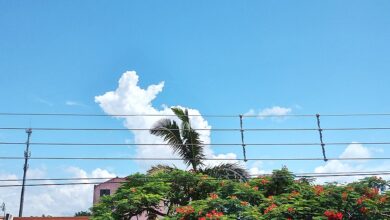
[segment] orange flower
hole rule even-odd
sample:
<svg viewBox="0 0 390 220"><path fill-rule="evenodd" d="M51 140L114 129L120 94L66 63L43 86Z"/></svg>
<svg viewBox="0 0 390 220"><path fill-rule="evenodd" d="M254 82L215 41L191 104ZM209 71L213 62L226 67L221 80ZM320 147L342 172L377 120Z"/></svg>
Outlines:
<svg viewBox="0 0 390 220"><path fill-rule="evenodd" d="M292 207L290 207L286 210L291 213L295 211L296 210Z"/></svg>
<svg viewBox="0 0 390 220"><path fill-rule="evenodd" d="M380 204L381 203L385 203L387 200L387 196L386 195L382 197L379 199Z"/></svg>
<svg viewBox="0 0 390 220"><path fill-rule="evenodd" d="M316 195L319 195L323 193L324 191L324 190L323 186L317 185L315 186L314 187L314 191Z"/></svg>
<svg viewBox="0 0 390 220"><path fill-rule="evenodd" d="M207 175L203 175L202 174L201 179L204 180L208 179L208 176Z"/></svg>
<svg viewBox="0 0 390 220"><path fill-rule="evenodd" d="M301 194L299 192L294 190L295 191L292 191L288 197L290 199L293 197L295 197Z"/></svg>
<svg viewBox="0 0 390 220"><path fill-rule="evenodd" d="M348 194L347 192L343 192L342 195L342 200L345 201L347 200Z"/></svg>
<svg viewBox="0 0 390 220"><path fill-rule="evenodd" d="M249 203L245 201L241 201L241 205L244 206L248 206L249 204Z"/></svg>
<svg viewBox="0 0 390 220"><path fill-rule="evenodd" d="M368 190L367 191L365 194L368 198L372 198L376 196L377 194L378 196L379 190L378 188L372 188Z"/></svg>
<svg viewBox="0 0 390 220"><path fill-rule="evenodd" d="M274 204L272 204L268 207L265 209L264 214L266 214L276 208L277 208L277 205L273 203Z"/></svg>
<svg viewBox="0 0 390 220"><path fill-rule="evenodd" d="M261 184L265 185L270 182L269 181L268 179L267 181L267 179L263 177L261 180Z"/></svg>
<svg viewBox="0 0 390 220"><path fill-rule="evenodd" d="M327 218L328 216L328 220L342 220L343 218L343 214L341 212L337 212L337 213L333 211L329 210L328 210L324 212L324 214Z"/></svg>
<svg viewBox="0 0 390 220"><path fill-rule="evenodd" d="M211 199L216 199L220 197L216 194L214 193L211 193L210 196Z"/></svg>
<svg viewBox="0 0 390 220"><path fill-rule="evenodd" d="M130 188L130 191L134 193L137 191L136 188L132 188L134 187Z"/></svg>
<svg viewBox="0 0 390 220"><path fill-rule="evenodd" d="M252 188L254 189L252 190L258 191L258 187L256 186Z"/></svg>
<svg viewBox="0 0 390 220"><path fill-rule="evenodd" d="M357 201L357 204L360 205L361 204L366 200L368 199L364 196L360 197Z"/></svg>
<svg viewBox="0 0 390 220"><path fill-rule="evenodd" d="M212 211L206 214L206 220L207 218L210 219L215 219L219 220L219 219L221 218L218 218L223 216L223 213L221 212L217 212L216 210L212 210Z"/></svg>
<svg viewBox="0 0 390 220"><path fill-rule="evenodd" d="M195 212L194 208L191 206L182 206L184 207L180 207L176 208L176 211L177 213L187 215Z"/></svg>

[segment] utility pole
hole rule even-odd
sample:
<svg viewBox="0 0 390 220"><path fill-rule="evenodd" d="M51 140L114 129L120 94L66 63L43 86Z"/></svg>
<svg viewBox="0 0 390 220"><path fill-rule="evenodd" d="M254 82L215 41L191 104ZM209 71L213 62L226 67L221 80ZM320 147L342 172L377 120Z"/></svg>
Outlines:
<svg viewBox="0 0 390 220"><path fill-rule="evenodd" d="M22 185L20 202L19 213L19 217L22 217L24 200L24 195L26 176L27 170L29 165L28 164L28 160L31 155L31 153L29 150L30 141L30 137L32 132L32 129L30 128L28 129L26 129L27 136L26 149L24 153L24 157L25 159L23 171L24 171L23 176L23 180Z"/></svg>
<svg viewBox="0 0 390 220"><path fill-rule="evenodd" d="M1 206L1 210L3 211L4 215L4 220L6 216L6 206L4 201Z"/></svg>

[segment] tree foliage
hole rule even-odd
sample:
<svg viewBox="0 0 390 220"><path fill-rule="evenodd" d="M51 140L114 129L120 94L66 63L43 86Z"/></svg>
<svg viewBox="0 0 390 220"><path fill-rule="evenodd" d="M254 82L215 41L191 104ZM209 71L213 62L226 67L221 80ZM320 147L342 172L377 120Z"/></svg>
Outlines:
<svg viewBox="0 0 390 220"><path fill-rule="evenodd" d="M188 220L193 219L203 220L208 219L318 219L340 220L345 219L362 219L373 220L390 218L390 193L384 190L390 183L376 177L369 177L353 183L342 185L334 183L329 183L322 185L317 185L307 179L294 180L294 176L285 167L280 170L275 170L271 176L261 176L249 179L246 183L228 179L217 179L204 174L176 169L148 174L136 174L129 176L125 182L114 195L103 197L102 201L91 209L94 220L103 220L118 219L125 220L142 213L147 213L150 219L161 217L168 219Z"/></svg>
<svg viewBox="0 0 390 220"><path fill-rule="evenodd" d="M76 217L79 216L91 216L91 212L87 211L78 211L80 212L76 212L74 216Z"/></svg>
<svg viewBox="0 0 390 220"><path fill-rule="evenodd" d="M193 129L190 123L190 119L187 108L184 110L180 108L172 108L173 113L181 120L180 127L175 120L167 119L162 119L156 122L151 129L150 134L162 137L164 141L170 145L174 152L180 155L186 165L191 166L193 171L203 173L218 178L225 178L245 180L249 176L246 170L237 163L222 163L216 166L210 167L211 166L205 167L203 162L205 158L204 151L204 146L197 131ZM165 169L175 169L165 165L159 165L151 168L150 172L154 172L158 170Z"/></svg>
<svg viewBox="0 0 390 220"><path fill-rule="evenodd" d="M174 120L166 119L162 119L156 122L156 123L150 131L151 134L162 137L172 148L174 152L179 154L182 158L185 164L191 165L193 170L197 170L199 166L203 165L204 154L203 149L202 142L199 133L191 127L190 123L190 119L188 115L188 110L183 110L180 108L172 108L172 110L177 117L182 121L180 127Z"/></svg>

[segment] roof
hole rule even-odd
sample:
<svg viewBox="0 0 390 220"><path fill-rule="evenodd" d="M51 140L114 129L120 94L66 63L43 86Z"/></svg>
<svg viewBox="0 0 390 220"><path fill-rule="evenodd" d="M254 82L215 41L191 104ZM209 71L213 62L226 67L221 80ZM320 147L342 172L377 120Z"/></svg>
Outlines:
<svg viewBox="0 0 390 220"><path fill-rule="evenodd" d="M95 186L95 187L103 184L112 183L121 183L126 181L126 178L114 177L116 178L113 178L104 182L100 183L96 185Z"/></svg>
<svg viewBox="0 0 390 220"><path fill-rule="evenodd" d="M89 220L89 217L87 216L81 216L77 217L14 217L13 220Z"/></svg>

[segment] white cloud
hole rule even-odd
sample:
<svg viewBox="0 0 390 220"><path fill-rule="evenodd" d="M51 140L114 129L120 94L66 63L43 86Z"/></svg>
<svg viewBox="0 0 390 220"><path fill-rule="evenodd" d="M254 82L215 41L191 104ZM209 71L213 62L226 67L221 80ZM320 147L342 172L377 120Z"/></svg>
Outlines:
<svg viewBox="0 0 390 220"><path fill-rule="evenodd" d="M217 155L211 154L209 157L213 159L219 159L217 160L213 160L207 161L207 165L210 166L214 166L223 163L241 163L241 165L245 165L240 162L235 159L237 159L237 155L233 153L228 153L224 154L219 154Z"/></svg>
<svg viewBox="0 0 390 220"><path fill-rule="evenodd" d="M266 174L266 171L263 170L257 167L253 167L249 169L249 174L251 175L255 175L253 176L258 175Z"/></svg>
<svg viewBox="0 0 390 220"><path fill-rule="evenodd" d="M386 163L379 165L372 166L374 165L369 164L368 160L355 160L351 161L345 160L332 160L325 163L325 165L316 167L314 170L315 173L322 173L345 172L362 172L377 171L386 170L390 168L390 164ZM371 158L373 153L377 152L377 149L368 148L358 143L352 143L346 147L344 151L340 154L339 158ZM364 176L340 176L338 177L325 177L317 178L317 182L322 183L327 182L331 182L336 181L341 183L346 182L350 182L366 177Z"/></svg>
<svg viewBox="0 0 390 220"><path fill-rule="evenodd" d="M362 144L356 143L351 143L353 144L348 145L346 149L344 151L340 156L340 158L369 158L371 157L371 153L369 148L364 147Z"/></svg>
<svg viewBox="0 0 390 220"><path fill-rule="evenodd" d="M160 110L153 106L153 102L156 98L158 94L162 92L164 85L164 81L157 84L150 85L145 89L138 86L139 78L135 71L126 71L120 79L117 90L107 92L100 96L96 96L95 100L100 106L104 112L110 115L119 115L123 114L132 115L172 115L173 113L168 105L162 105ZM128 128L151 128L156 121L163 118L170 118L178 121L177 117L157 116L152 117L150 116L132 117L116 116L116 118L124 119L124 126ZM154 145L156 146L138 146L136 149L136 157L158 157L162 158L179 157L178 155L174 155L170 147ZM165 142L160 138L152 135L147 131L132 131L134 138L134 143L147 143L156 144ZM211 127L203 117L193 116L190 118L192 127L210 129ZM206 157L232 157L233 154L223 154L215 155L209 146L205 146L205 153ZM200 137L204 144L210 144L210 130L200 130ZM165 163L164 161L143 161L139 163L143 169L148 169L152 164ZM196 109L187 108L190 115L200 115L201 113ZM181 168L185 167L181 161L170 162ZM207 164L214 164L215 161ZM177 107L185 108L181 106L174 106Z"/></svg>
<svg viewBox="0 0 390 220"><path fill-rule="evenodd" d="M79 102L69 100L65 102L65 105L70 106L85 106L85 105Z"/></svg>
<svg viewBox="0 0 390 220"><path fill-rule="evenodd" d="M252 163L251 164L249 169L248 167L249 174L253 176L262 175L268 173L264 170L260 168L263 167L264 164L263 161L256 161Z"/></svg>
<svg viewBox="0 0 390 220"><path fill-rule="evenodd" d="M260 110L257 113L254 109L250 109L245 115L258 116L259 119L263 119L267 117L276 118L280 118L280 116L286 116L292 112L292 110L293 109L284 107L276 106L272 106L274 107L267 108ZM271 117L274 116L276 117Z"/></svg>
<svg viewBox="0 0 390 220"><path fill-rule="evenodd" d="M35 100L36 101L40 103L44 104L48 106L51 106L55 105L51 102L45 99L38 97L36 97Z"/></svg>
<svg viewBox="0 0 390 220"><path fill-rule="evenodd" d="M41 216L42 214L56 216L70 216L79 211L86 210L92 206L93 184L89 184L87 185L52 186L27 186L25 189L24 216ZM15 216L19 212L20 191L20 187L5 187L0 189L0 203L5 202L7 207L7 211ZM64 170L74 178L99 177L115 177L115 175L103 169L98 168L89 173L77 167L70 167ZM47 174L45 169L30 169L28 172L28 178L47 178ZM0 179L19 179L18 175L10 174L0 174ZM27 182L28 184L41 183L55 183L52 181L45 180L47 181L31 182L33 181ZM98 182L95 180L77 180L77 182ZM21 184L21 182L9 182L1 184L9 184Z"/></svg>

